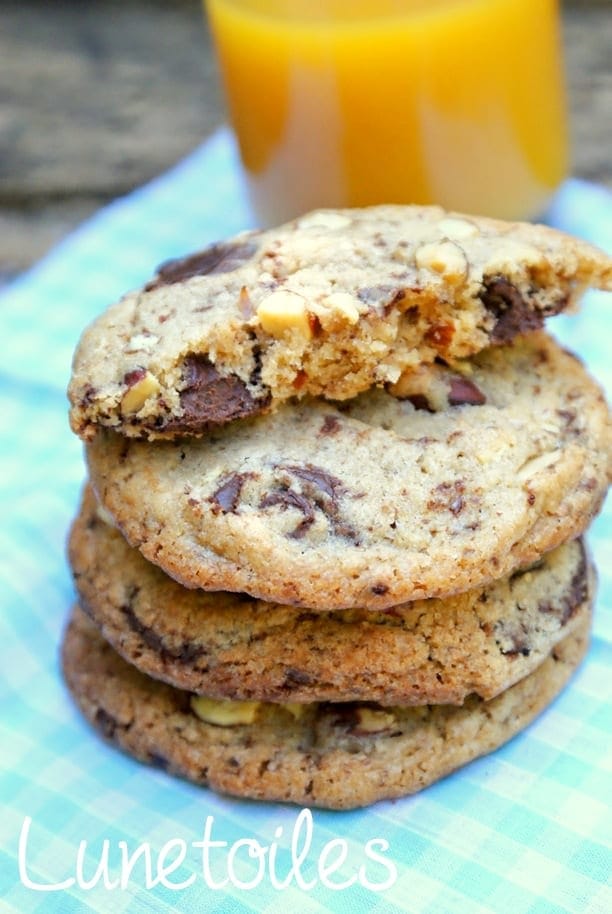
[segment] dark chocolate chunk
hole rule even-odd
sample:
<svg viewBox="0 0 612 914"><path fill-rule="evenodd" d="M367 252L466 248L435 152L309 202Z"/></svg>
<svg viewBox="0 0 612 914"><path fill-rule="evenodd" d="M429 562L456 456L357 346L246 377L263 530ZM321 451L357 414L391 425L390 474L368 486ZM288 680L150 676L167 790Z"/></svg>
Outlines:
<svg viewBox="0 0 612 914"><path fill-rule="evenodd" d="M564 593L559 601L543 601L538 604L538 611L544 614L558 616L562 628L572 618L588 597L588 573L585 549L583 543L579 541L581 556L578 566L572 577L568 590Z"/></svg>
<svg viewBox="0 0 612 914"><path fill-rule="evenodd" d="M223 424L234 419L256 415L263 411L269 402L269 396L254 398L243 381L234 375L222 376L206 356L193 354L185 359L183 371L183 388L180 394L180 401L183 412L182 416L169 419L164 428L168 430L187 431L195 431L202 430L211 425Z"/></svg>
<svg viewBox="0 0 612 914"><path fill-rule="evenodd" d="M450 380L450 389L448 395L448 401L451 406L470 405L481 405L486 403L486 397L482 391L470 380L461 376L453 376Z"/></svg>
<svg viewBox="0 0 612 914"><path fill-rule="evenodd" d="M290 668L285 671L285 682L288 686L297 685L305 685L310 683L313 681L311 676L305 672L297 669Z"/></svg>
<svg viewBox="0 0 612 914"><path fill-rule="evenodd" d="M357 544L359 539L357 532L341 518L337 497L345 491L343 482L322 468L309 464L303 465L278 465L277 469L284 477L276 490L266 495L259 504L262 508L277 505L287 508L295 508L303 514L303 519L293 531L287 535L293 538L302 538L315 520L315 510L319 510L326 516L335 535L352 540ZM300 491L296 491L292 486L294 480L298 480Z"/></svg>
<svg viewBox="0 0 612 914"><path fill-rule="evenodd" d="M430 511L438 511L447 510L456 516L461 513L465 505L464 495L465 491L465 483L461 480L456 480L452 482L444 482L437 485L432 491L432 496L427 504Z"/></svg>
<svg viewBox="0 0 612 914"><path fill-rule="evenodd" d="M304 518L290 534L291 538L301 539L315 520L314 510L312 505L306 497L290 489L282 489L282 490L268 494L260 501L260 507L263 508L275 505L280 505L286 508L293 507L302 512Z"/></svg>
<svg viewBox="0 0 612 914"><path fill-rule="evenodd" d="M526 657L530 655L531 649L528 645L526 635L524 631L517 631L512 633L508 632L503 632L510 641L510 645L507 647L500 646L500 652L503 656L514 657L520 655Z"/></svg>
<svg viewBox="0 0 612 914"><path fill-rule="evenodd" d="M186 257L170 260L160 266L157 271L157 276L145 286L145 291L151 291L160 287L173 284L201 275L225 273L234 271L252 257L257 250L257 245L253 242L219 242L211 245L204 250Z"/></svg>
<svg viewBox="0 0 612 914"><path fill-rule="evenodd" d="M134 593L128 595L128 601L120 607L131 630L138 635L146 646L159 655L163 662L171 660L188 664L206 653L205 649L185 641L171 650L160 635L149 626L143 623L135 611L134 602L139 588L133 588Z"/></svg>
<svg viewBox="0 0 612 914"><path fill-rule="evenodd" d="M213 505L213 513L234 513L236 509L244 483L248 479L253 477L252 473L243 473L241 474L231 474L207 500Z"/></svg>
<svg viewBox="0 0 612 914"><path fill-rule="evenodd" d="M499 276L488 279L479 295L484 307L493 314L497 319L491 334L491 340L496 343L503 343L512 340L516 335L537 329L543 326L544 312L532 308L515 285L503 277ZM559 311L563 305L559 302Z"/></svg>
<svg viewBox="0 0 612 914"><path fill-rule="evenodd" d="M282 467L290 473L305 482L314 484L320 490L332 499L336 498L338 492L343 489L343 485L340 480L321 468L310 464L302 465L289 465Z"/></svg>
<svg viewBox="0 0 612 914"><path fill-rule="evenodd" d="M426 411L433 414L435 412L425 394L420 393L416 393L403 398L410 402L416 410Z"/></svg>
<svg viewBox="0 0 612 914"><path fill-rule="evenodd" d="M319 435L327 435L331 436L336 434L340 429L341 425L339 419L333 415L327 415L324 419L323 423L319 431Z"/></svg>
<svg viewBox="0 0 612 914"><path fill-rule="evenodd" d="M371 586L371 592L376 595L383 595L388 592L389 588L387 585L381 582L378 582Z"/></svg>
<svg viewBox="0 0 612 914"><path fill-rule="evenodd" d="M96 726L107 739L112 739L119 722L103 708L99 707L96 711L94 721Z"/></svg>
<svg viewBox="0 0 612 914"><path fill-rule="evenodd" d="M123 382L128 388L134 386L137 382L141 380L145 377L147 373L145 368L140 367L128 372L124 375Z"/></svg>
<svg viewBox="0 0 612 914"><path fill-rule="evenodd" d="M250 383L255 386L261 384L262 362L262 354L261 347L255 341L255 335L250 333L249 337L253 342L252 354L254 366L249 377Z"/></svg>

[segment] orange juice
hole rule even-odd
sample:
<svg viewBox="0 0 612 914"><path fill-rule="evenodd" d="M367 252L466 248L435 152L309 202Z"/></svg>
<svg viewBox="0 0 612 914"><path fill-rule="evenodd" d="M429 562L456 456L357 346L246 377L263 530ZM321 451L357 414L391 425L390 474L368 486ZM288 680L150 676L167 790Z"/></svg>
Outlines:
<svg viewBox="0 0 612 914"><path fill-rule="evenodd" d="M230 112L255 209L263 224L273 224L316 206L352 206L379 203L440 203L448 208L506 218L537 217L567 171L567 150L564 97L556 0L206 0Z"/></svg>

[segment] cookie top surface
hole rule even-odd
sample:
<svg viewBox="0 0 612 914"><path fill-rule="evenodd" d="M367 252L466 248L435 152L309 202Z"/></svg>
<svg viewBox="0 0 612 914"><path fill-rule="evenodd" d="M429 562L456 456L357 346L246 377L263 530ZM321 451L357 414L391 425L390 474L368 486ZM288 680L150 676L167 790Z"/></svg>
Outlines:
<svg viewBox="0 0 612 914"><path fill-rule="evenodd" d="M541 712L562 688L586 651L589 619L559 643L535 671L487 703L473 696L462 706L431 705L411 708L385 708L363 703L306 705L298 716L285 707L268 703L251 708L250 723L220 725L195 714L198 706L191 695L145 676L121 659L78 609L66 632L63 648L63 666L66 682L82 712L103 736L140 760L165 768L168 772L232 795L339 809L365 806L378 800L412 794L473 759L503 744Z"/></svg>
<svg viewBox="0 0 612 914"><path fill-rule="evenodd" d="M544 334L536 332L511 345L488 349L472 360L461 376L437 365L395 396L376 389L338 407L322 401L303 401L269 414L224 427L206 438L149 443L102 431L86 448L91 478L99 498L132 544L183 584L204 589L242 591L267 600L324 609L388 607L412 599L443 596L484 585L538 559L541 553L583 532L599 507L608 485L611 430L604 397L579 362Z"/></svg>
<svg viewBox="0 0 612 914"><path fill-rule="evenodd" d="M471 692L488 700L532 671L559 640L580 625L592 600L593 581L581 541L574 541L547 554L536 566L486 588L441 600L418 601L383 612L349 610L316 614L229 593L186 590L146 560L102 517L89 489L70 535L69 554L81 606L119 653L142 672L186 690L218 698L291 702L374 700L382 705L461 704Z"/></svg>
<svg viewBox="0 0 612 914"><path fill-rule="evenodd" d="M571 306L588 285L612 289L612 260L594 247L546 227L448 213L438 207L384 206L352 210L316 211L275 230L243 234L184 259L165 264L151 282L108 309L83 335L75 356L69 391L72 427L81 437L90 438L99 426L115 428L124 435L155 438L200 433L216 425L272 409L293 396L321 396L342 401L378 384L395 383L405 369L432 362L439 356L448 362L468 357L492 343L507 342L517 334L541 326L544 317Z"/></svg>

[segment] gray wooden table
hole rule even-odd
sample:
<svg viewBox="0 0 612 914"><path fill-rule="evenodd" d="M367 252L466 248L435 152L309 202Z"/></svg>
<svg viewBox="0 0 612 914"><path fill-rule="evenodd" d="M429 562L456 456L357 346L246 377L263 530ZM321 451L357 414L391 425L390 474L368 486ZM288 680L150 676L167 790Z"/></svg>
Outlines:
<svg viewBox="0 0 612 914"><path fill-rule="evenodd" d="M1 0L0 11L0 281L5 281L41 256L55 242L104 203L153 177L199 144L225 117L210 39L198 0ZM612 186L612 0L573 0L564 4L563 15L575 174Z"/></svg>

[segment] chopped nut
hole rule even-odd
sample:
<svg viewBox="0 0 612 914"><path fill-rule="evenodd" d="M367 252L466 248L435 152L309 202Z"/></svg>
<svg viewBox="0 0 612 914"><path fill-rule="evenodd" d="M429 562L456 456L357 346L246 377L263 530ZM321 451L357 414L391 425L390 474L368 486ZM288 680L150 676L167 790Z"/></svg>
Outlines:
<svg viewBox="0 0 612 914"><path fill-rule="evenodd" d="M245 319L250 319L254 312L254 308L248 290L246 286L242 286L240 290L238 302L238 308Z"/></svg>
<svg viewBox="0 0 612 914"><path fill-rule="evenodd" d="M264 330L274 336L280 336L289 331L296 330L304 336L310 338L312 334L311 324L306 306L306 300L299 294L286 290L277 290L262 300L255 311Z"/></svg>
<svg viewBox="0 0 612 914"><path fill-rule="evenodd" d="M440 220L437 226L439 231L446 237L452 240L456 240L474 236L478 234L478 229L474 223L451 217Z"/></svg>
<svg viewBox="0 0 612 914"><path fill-rule="evenodd" d="M143 332L132 336L125 347L125 352L130 354L140 351L151 351L159 341L158 337L150 333Z"/></svg>
<svg viewBox="0 0 612 914"><path fill-rule="evenodd" d="M219 726L229 727L253 723L261 703L256 701L217 700L203 696L191 696L191 707L194 713L204 722Z"/></svg>
<svg viewBox="0 0 612 914"><path fill-rule="evenodd" d="M442 242L424 244L417 249L415 256L416 265L420 269L427 269L442 274L448 278L461 278L467 274L467 262L463 251L453 241L440 241Z"/></svg>
<svg viewBox="0 0 612 914"><path fill-rule="evenodd" d="M560 458L560 451L552 451L538 456L527 461L519 470L517 474L519 481L523 482L532 478L539 473L551 467Z"/></svg>
<svg viewBox="0 0 612 914"><path fill-rule="evenodd" d="M103 505L97 503L96 510L96 515L99 520L111 527L116 527L117 525L113 516Z"/></svg>
<svg viewBox="0 0 612 914"><path fill-rule="evenodd" d="M300 228L319 227L331 229L339 229L344 228L349 225L350 221L349 217L339 213L324 210L309 214L301 219L298 222Z"/></svg>
<svg viewBox="0 0 612 914"><path fill-rule="evenodd" d="M282 703L278 705L292 715L294 719L299 720L304 714L306 710L306 705L304 704L292 702Z"/></svg>
<svg viewBox="0 0 612 914"><path fill-rule="evenodd" d="M418 409L423 409L433 412L445 409L447 405L447 387L445 376L439 372L438 366L430 365L422 365L415 368L410 368L403 372L397 382L389 388L389 393L400 400L408 400Z"/></svg>
<svg viewBox="0 0 612 914"><path fill-rule="evenodd" d="M160 389L160 384L153 374L147 371L141 378L131 385L123 396L121 402L121 414L126 415L133 414L139 411L144 405L148 398L158 393Z"/></svg>
<svg viewBox="0 0 612 914"><path fill-rule="evenodd" d="M327 308L331 309L334 313L341 316L347 320L349 324L354 324L358 322L360 313L359 308L359 301L353 296L347 293L337 292L329 295L323 301L323 305Z"/></svg>
<svg viewBox="0 0 612 914"><path fill-rule="evenodd" d="M357 722L357 726L355 729L365 733L375 733L380 732L394 726L396 722L395 717L392 713L382 710L378 710L365 707L361 707L356 710Z"/></svg>

